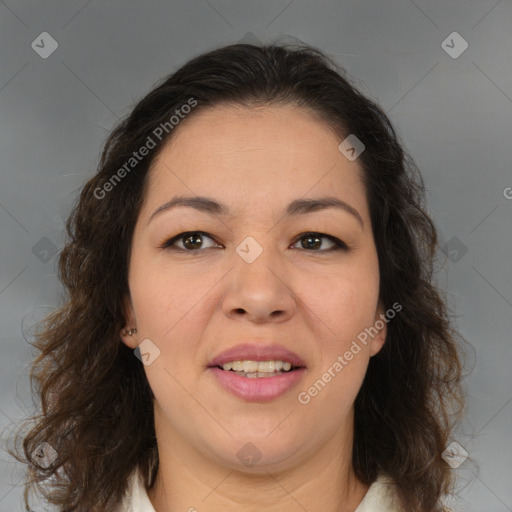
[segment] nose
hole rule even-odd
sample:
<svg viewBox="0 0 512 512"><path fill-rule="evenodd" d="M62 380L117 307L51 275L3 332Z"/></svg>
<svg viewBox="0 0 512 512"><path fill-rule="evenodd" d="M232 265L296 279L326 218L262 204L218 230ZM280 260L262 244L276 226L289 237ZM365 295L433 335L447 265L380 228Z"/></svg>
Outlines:
<svg viewBox="0 0 512 512"><path fill-rule="evenodd" d="M276 252L265 248L258 257L250 263L245 260L236 253L234 267L227 277L226 291L223 297L222 309L225 315L233 319L243 319L257 324L268 323L281 323L292 317L295 312L297 305L296 296L293 290L294 286L290 281L290 271L286 267L282 258Z"/></svg>

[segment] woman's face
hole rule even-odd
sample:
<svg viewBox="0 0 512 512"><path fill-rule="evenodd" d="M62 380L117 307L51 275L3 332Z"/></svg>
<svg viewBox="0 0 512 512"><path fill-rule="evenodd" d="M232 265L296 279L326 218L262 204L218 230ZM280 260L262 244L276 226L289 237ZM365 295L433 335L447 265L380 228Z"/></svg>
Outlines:
<svg viewBox="0 0 512 512"><path fill-rule="evenodd" d="M193 453L229 467L247 471L293 467L325 449L333 441L351 444L353 405L371 356L383 346L385 327L361 344L361 333L375 324L383 312L379 307L379 270L360 164L345 157L338 148L341 141L325 123L314 118L305 110L289 106L254 108L232 106L200 110L180 125L151 167L145 199L134 231L129 277L128 326L137 327L137 333L122 340L133 349L142 342L144 368L155 399L155 422L158 435L186 457ZM250 377L221 367L223 362L257 360L261 364L245 363ZM287 362L302 368L268 377L279 362ZM177 197L195 199L195 206L169 205ZM339 202L340 207L313 206L328 197ZM222 357L230 348L236 351Z"/></svg>

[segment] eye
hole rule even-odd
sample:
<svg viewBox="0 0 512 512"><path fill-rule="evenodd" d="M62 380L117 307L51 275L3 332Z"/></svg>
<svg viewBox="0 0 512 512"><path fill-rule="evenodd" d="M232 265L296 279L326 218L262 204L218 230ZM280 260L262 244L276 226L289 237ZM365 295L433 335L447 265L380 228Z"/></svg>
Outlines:
<svg viewBox="0 0 512 512"><path fill-rule="evenodd" d="M205 233L200 231L193 231L189 232L184 232L177 235L173 237L164 243L160 248L169 249L175 249L189 252L193 252L202 247L202 239L205 238L213 239ZM179 247L175 246L176 242L180 242L183 241L183 246Z"/></svg>
<svg viewBox="0 0 512 512"><path fill-rule="evenodd" d="M320 233L314 232L302 233L297 239L295 243L297 243L305 239L306 243L302 245L302 249L309 250L314 250L314 252L327 252L341 250L348 250L348 246L342 241L333 236L327 235ZM326 249L318 250L318 248L322 246L322 239L329 240L331 244L333 244L330 248Z"/></svg>
<svg viewBox="0 0 512 512"><path fill-rule="evenodd" d="M307 250L317 252L327 252L339 250L348 250L348 246L342 241L332 236L314 232L308 232L302 234L298 237L293 245L297 244L300 241L307 241L302 244L302 250ZM203 247L203 239L207 238L214 241L212 237L201 231L190 231L181 233L164 242L160 247L163 249L173 249L188 252L196 252L200 249L214 248L216 246ZM320 249L323 243L323 240L327 240L331 243L331 247L326 249ZM179 241L183 245L180 247L176 245ZM220 245L214 242L218 248Z"/></svg>

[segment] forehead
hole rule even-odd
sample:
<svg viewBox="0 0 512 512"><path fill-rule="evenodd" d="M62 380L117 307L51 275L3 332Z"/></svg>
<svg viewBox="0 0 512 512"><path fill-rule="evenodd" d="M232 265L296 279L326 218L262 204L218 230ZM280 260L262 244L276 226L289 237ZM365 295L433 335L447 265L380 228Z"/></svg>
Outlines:
<svg viewBox="0 0 512 512"><path fill-rule="evenodd" d="M350 161L337 149L342 138L324 121L307 109L290 105L250 107L228 105L205 108L196 112L179 125L151 166L148 195L151 200L169 200L171 193L226 196L232 197L234 207L276 200L326 194L341 196L345 199L350 198L360 206L365 197L362 181L362 169L357 161Z"/></svg>
<svg viewBox="0 0 512 512"><path fill-rule="evenodd" d="M324 152L324 157L336 151L341 138L330 126L311 110L293 105L272 105L253 107L229 104L204 108L185 119L168 141L162 153L180 157L186 155L188 159L209 157L215 155L217 161L228 150L231 154L225 154L225 159L229 160L243 151L248 152L247 160L251 157L251 152L272 152L276 154L289 157L294 154L310 159Z"/></svg>

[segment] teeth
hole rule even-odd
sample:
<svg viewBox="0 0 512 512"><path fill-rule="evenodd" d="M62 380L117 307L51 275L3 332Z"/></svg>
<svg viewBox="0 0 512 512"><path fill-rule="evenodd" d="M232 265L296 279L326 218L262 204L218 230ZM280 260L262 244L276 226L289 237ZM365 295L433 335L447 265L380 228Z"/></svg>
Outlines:
<svg viewBox="0 0 512 512"><path fill-rule="evenodd" d="M245 372L249 376L253 374L261 374L281 372L281 370L290 371L292 366L290 362L278 360L258 361L245 360L243 361L233 361L222 365L223 370L227 371L232 370L236 372Z"/></svg>
<svg viewBox="0 0 512 512"><path fill-rule="evenodd" d="M250 373L254 372L258 370L258 362L252 361L243 361L242 364L242 370L245 372L250 372Z"/></svg>
<svg viewBox="0 0 512 512"><path fill-rule="evenodd" d="M262 378L260 377L266 378L275 376L280 375L285 372L253 372L249 373L243 372L234 372L238 375L249 378Z"/></svg>

